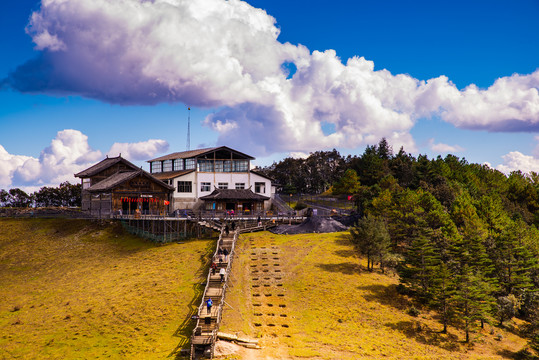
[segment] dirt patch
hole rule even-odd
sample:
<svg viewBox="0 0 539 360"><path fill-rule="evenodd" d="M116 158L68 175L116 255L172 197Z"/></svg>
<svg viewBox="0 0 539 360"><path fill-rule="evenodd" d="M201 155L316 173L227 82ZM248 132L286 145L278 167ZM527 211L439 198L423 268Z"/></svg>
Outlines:
<svg viewBox="0 0 539 360"><path fill-rule="evenodd" d="M237 353L242 349L239 345L225 341L218 341L215 343L215 347L214 356L218 358L219 357L226 357Z"/></svg>

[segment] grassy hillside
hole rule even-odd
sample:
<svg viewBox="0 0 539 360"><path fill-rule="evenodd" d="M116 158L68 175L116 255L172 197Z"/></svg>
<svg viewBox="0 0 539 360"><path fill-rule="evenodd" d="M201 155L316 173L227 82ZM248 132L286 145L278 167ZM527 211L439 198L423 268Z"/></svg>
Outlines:
<svg viewBox="0 0 539 360"><path fill-rule="evenodd" d="M202 240L159 246L126 234L117 226L81 220L3 219L0 225L0 358L83 359L105 358L158 359L172 358L181 347L186 347L193 325L189 318L190 313L198 304L204 272L214 241ZM464 345L462 331L451 327L448 335L439 334L441 327L434 315L423 310L417 318L406 312L413 303L395 291L396 277L365 271L365 263L357 257L345 234L310 234L289 236L266 233L241 235L230 288L221 330L260 338L263 349L229 357L236 359L285 359L300 358L323 359L499 359L509 357L524 346L525 340L508 331L489 327L473 334L474 345Z"/></svg>
<svg viewBox="0 0 539 360"><path fill-rule="evenodd" d="M500 359L510 357L524 346L526 341L513 333L487 325L486 329L473 333L473 345L465 345L462 331L452 327L447 334L440 334L441 326L433 314L423 310L417 318L407 314L407 310L413 305L410 299L396 292L397 278L376 272L370 273L365 270L367 264L357 257L345 233L330 234L276 235L268 233L242 234L238 246L239 256L235 261L232 287L227 296L227 304L221 330L259 338L263 348L254 354L250 351L238 356L244 359L283 359L300 358L323 359Z"/></svg>
<svg viewBox="0 0 539 360"><path fill-rule="evenodd" d="M163 359L186 344L191 333L192 323L186 319L197 305L203 288L198 285L204 279L203 274L214 241L202 240L159 246L124 233L121 227L82 220L42 219L1 219L0 227L0 358L92 359L105 358L124 358Z"/></svg>

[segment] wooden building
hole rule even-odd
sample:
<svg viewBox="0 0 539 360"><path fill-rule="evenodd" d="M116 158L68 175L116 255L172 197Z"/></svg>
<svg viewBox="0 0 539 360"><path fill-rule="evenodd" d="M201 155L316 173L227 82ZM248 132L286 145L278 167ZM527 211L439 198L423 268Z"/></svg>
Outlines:
<svg viewBox="0 0 539 360"><path fill-rule="evenodd" d="M234 211L235 213L252 214L264 211L264 202L270 200L270 198L259 194L254 193L249 189L216 189L210 194L199 198L205 203L204 210L215 210L216 212L223 211Z"/></svg>
<svg viewBox="0 0 539 360"><path fill-rule="evenodd" d="M149 160L151 175L176 188L172 196L174 210L188 209L199 210L232 210L236 213L251 214L255 211L269 210L271 206L271 200L275 192L271 179L251 169L251 162L254 157L225 146L215 147L174 153Z"/></svg>
<svg viewBox="0 0 539 360"><path fill-rule="evenodd" d="M74 175L82 180L82 209L97 217L108 217L114 214L139 214L162 215L169 213L171 194L175 189L120 156L112 158L107 158L91 167Z"/></svg>

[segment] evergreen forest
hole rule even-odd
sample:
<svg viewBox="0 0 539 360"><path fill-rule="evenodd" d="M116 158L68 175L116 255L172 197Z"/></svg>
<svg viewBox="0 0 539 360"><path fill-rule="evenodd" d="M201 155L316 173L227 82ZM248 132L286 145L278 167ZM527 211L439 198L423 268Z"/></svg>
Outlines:
<svg viewBox="0 0 539 360"><path fill-rule="evenodd" d="M534 172L527 174L517 171L507 175L486 165L474 164L453 155L431 159L424 155L415 157L401 149L396 154L386 140L382 139L377 145L368 146L362 155L342 157L336 150L312 153L305 159L288 158L259 170L276 181L288 193L330 194L335 197L341 196L352 199L358 221L351 229L351 238L360 253L367 258L370 272L377 266L381 271L394 270L400 278L399 291L415 298L422 307L435 310L439 315L441 332L445 332L451 323L464 331L466 341L470 341L470 335L476 327L502 326L515 317L525 320L528 325L524 331L530 340L530 347L539 352L539 174Z"/></svg>

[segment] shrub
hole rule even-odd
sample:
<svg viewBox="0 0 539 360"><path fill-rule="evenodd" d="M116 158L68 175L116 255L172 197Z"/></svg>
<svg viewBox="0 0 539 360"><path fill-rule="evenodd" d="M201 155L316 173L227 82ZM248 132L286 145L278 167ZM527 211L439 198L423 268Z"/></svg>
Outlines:
<svg viewBox="0 0 539 360"><path fill-rule="evenodd" d="M407 313L411 316L415 317L419 316L420 312L421 311L414 306L410 306L412 307L408 308Z"/></svg>

